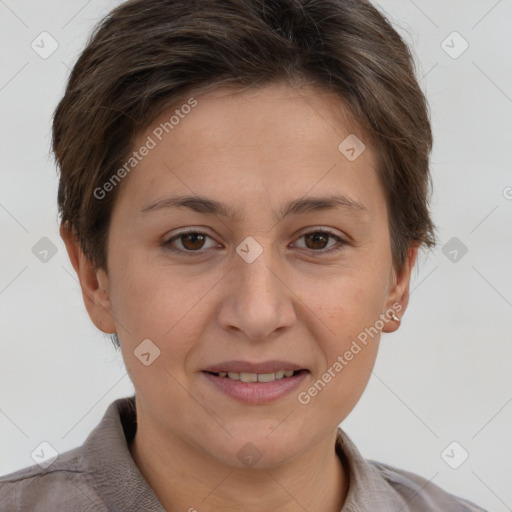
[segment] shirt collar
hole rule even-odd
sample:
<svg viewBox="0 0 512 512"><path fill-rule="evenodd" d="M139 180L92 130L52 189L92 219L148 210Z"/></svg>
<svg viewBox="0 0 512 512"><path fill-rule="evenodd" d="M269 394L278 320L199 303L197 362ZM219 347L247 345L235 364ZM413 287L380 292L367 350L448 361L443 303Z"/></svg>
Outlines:
<svg viewBox="0 0 512 512"><path fill-rule="evenodd" d="M138 510L149 510L157 512L167 512L136 465L129 450L129 444L135 435L136 427L135 396L117 399L110 404L98 426L90 433L84 443L84 468L90 476L91 481L96 491L112 512L126 512L128 503L130 507L136 505Z"/></svg>
<svg viewBox="0 0 512 512"><path fill-rule="evenodd" d="M381 474L377 468L363 457L343 430L339 427L337 431L336 448L337 454L349 469L349 486L347 496L341 512L373 512L377 510L381 512L395 512L399 510L405 512L409 510L407 504Z"/></svg>

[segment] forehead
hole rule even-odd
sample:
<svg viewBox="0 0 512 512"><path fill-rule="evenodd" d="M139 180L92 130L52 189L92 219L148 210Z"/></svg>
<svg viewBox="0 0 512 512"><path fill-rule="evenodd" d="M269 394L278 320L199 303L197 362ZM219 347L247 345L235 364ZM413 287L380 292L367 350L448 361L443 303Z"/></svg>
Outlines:
<svg viewBox="0 0 512 512"><path fill-rule="evenodd" d="M272 203L283 197L297 198L318 192L323 196L341 190L345 199L360 204L356 196L360 184L379 187L376 172L376 159L370 144L350 116L341 98L313 88L297 88L281 83L241 92L235 89L219 89L187 99L164 112L136 137L134 151L147 145L152 147L130 173L128 183L123 183L131 199L144 209L171 192L183 196L205 196L223 198L223 202L234 204L241 198L238 207L231 208L231 213L241 215L246 207L262 198ZM361 140L366 147L357 159L351 160L342 152L346 141ZM191 109L182 105L194 105Z"/></svg>

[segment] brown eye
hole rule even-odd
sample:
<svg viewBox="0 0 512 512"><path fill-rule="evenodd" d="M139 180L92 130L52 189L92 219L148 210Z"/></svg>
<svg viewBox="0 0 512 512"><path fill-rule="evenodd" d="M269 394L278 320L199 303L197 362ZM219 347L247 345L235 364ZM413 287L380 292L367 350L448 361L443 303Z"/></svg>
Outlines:
<svg viewBox="0 0 512 512"><path fill-rule="evenodd" d="M304 235L306 242L307 248L312 249L321 249L325 248L329 241L330 235L323 232L315 232Z"/></svg>
<svg viewBox="0 0 512 512"><path fill-rule="evenodd" d="M213 241L211 237L204 233L196 231L188 231L177 234L162 244L168 250L186 255L200 255L205 253L208 247L204 247L208 238ZM335 252L341 250L347 243L341 238L333 233L323 230L316 230L302 235L299 239L305 239L305 247L301 247L319 256ZM329 239L335 240L334 244L329 245Z"/></svg>
<svg viewBox="0 0 512 512"><path fill-rule="evenodd" d="M341 250L347 243L340 237L329 231L321 230L316 230L302 235L299 239L304 239L305 243L305 247L302 247L314 253L318 253L319 256ZM329 239L333 239L338 243L331 244L329 247Z"/></svg>
<svg viewBox="0 0 512 512"><path fill-rule="evenodd" d="M188 250L194 250L201 249L203 245L205 240L205 236L200 233L186 233L179 236L182 245Z"/></svg>
<svg viewBox="0 0 512 512"><path fill-rule="evenodd" d="M207 239L211 239L211 237L202 232L194 231L188 231L179 233L162 244L170 251L183 253L189 255L194 255L194 253L200 254L204 253L205 245Z"/></svg>

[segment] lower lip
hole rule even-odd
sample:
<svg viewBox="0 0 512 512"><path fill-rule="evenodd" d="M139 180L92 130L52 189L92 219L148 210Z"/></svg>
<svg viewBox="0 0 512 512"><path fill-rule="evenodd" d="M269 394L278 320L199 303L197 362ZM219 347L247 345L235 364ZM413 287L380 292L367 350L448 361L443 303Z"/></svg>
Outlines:
<svg viewBox="0 0 512 512"><path fill-rule="evenodd" d="M235 399L248 404L257 405L268 404L290 393L298 387L309 374L309 371L302 371L294 376L263 383L265 382L248 383L214 375L203 371L202 373L218 390Z"/></svg>

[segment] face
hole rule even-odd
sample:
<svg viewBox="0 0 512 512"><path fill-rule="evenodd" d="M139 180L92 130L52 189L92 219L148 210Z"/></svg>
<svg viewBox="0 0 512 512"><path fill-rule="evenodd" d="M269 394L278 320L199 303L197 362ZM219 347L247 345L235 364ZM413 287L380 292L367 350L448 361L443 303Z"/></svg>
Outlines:
<svg viewBox="0 0 512 512"><path fill-rule="evenodd" d="M390 313L401 315L406 308L411 260L399 274L393 269L386 202L376 171L376 155L356 126L348 122L339 98L311 89L298 90L283 84L274 84L243 92L219 90L195 97L196 106L184 110L168 134L160 128L174 112L165 112L135 141L134 150L156 143L124 179L112 214L108 242L108 272L98 271L96 288L83 277L82 286L91 286L85 302L92 320L103 332L118 332L125 364L146 417L151 419L152 429L224 464L241 467L245 450L254 450L261 458L258 467L269 467L291 460L332 434L358 401L371 375L381 332L398 328ZM293 376L269 382L242 382L214 374L223 371L242 373L243 380L274 379L281 369L301 370ZM342 153L338 147L352 133L367 145L355 160L351 151ZM201 200L176 202L186 196L199 196Z"/></svg>

